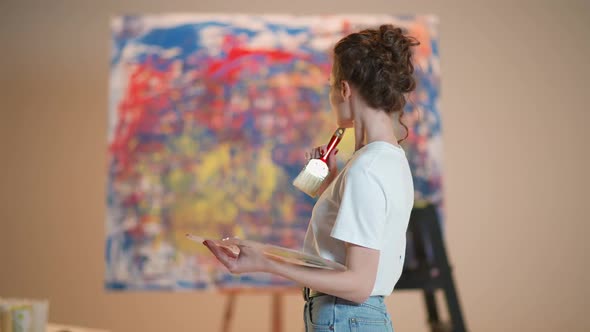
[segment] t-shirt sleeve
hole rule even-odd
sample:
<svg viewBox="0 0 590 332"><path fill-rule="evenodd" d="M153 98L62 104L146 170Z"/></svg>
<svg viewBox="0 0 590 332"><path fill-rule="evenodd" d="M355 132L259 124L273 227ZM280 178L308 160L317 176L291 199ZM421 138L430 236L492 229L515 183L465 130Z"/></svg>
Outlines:
<svg viewBox="0 0 590 332"><path fill-rule="evenodd" d="M366 170L355 170L355 172L349 172L343 183L341 191L341 201L337 217L331 232L331 237L360 246L378 250L382 249L383 236L386 220L386 199L384 190L375 175Z"/></svg>

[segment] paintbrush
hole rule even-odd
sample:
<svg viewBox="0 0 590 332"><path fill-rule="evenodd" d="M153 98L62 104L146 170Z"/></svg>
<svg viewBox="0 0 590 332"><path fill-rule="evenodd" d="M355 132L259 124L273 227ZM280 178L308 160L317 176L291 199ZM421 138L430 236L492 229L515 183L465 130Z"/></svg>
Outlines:
<svg viewBox="0 0 590 332"><path fill-rule="evenodd" d="M341 140L345 130L344 128L338 128L334 133L327 146L325 153L321 155L319 159L310 159L303 169L293 182L293 185L300 190L312 197L316 196L319 189L329 173L329 168L327 162L328 157L332 151L338 144Z"/></svg>

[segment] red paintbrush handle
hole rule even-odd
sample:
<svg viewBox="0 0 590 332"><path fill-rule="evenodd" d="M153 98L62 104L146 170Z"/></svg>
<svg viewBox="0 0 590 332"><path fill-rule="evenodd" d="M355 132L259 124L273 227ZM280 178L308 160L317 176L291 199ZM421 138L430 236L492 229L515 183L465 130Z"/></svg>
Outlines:
<svg viewBox="0 0 590 332"><path fill-rule="evenodd" d="M325 162L327 162L327 159L331 152L338 144L341 140L345 130L344 128L338 128L334 133L328 144L325 152L321 157L320 159Z"/></svg>

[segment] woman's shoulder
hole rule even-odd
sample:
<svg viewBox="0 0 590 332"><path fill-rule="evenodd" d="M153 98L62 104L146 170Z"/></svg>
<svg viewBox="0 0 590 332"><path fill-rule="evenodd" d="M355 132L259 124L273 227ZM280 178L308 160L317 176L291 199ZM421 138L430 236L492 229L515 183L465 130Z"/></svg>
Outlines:
<svg viewBox="0 0 590 332"><path fill-rule="evenodd" d="M359 149L353 156L348 165L348 173L357 175L362 173L379 175L384 172L388 173L394 171L405 163L408 163L404 152L401 148L385 142L373 142Z"/></svg>

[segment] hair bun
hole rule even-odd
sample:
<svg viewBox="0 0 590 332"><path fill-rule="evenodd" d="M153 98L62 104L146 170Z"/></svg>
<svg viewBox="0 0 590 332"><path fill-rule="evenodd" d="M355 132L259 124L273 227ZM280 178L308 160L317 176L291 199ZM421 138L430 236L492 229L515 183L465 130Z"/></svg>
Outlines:
<svg viewBox="0 0 590 332"><path fill-rule="evenodd" d="M397 74L396 86L400 91L405 93L412 91L415 87L415 82L412 76L414 70L413 65L411 62L412 55L412 51L411 47L419 45L419 43L415 38L405 35L403 30L390 24L379 26L379 37L381 45L389 51L392 57L391 59L393 64L394 70Z"/></svg>
<svg viewBox="0 0 590 332"><path fill-rule="evenodd" d="M385 47L390 48L394 48L396 45L396 41L404 38L402 29L398 27L394 27L394 26L389 24L387 25L381 25L379 31L380 29L380 36L381 42Z"/></svg>

